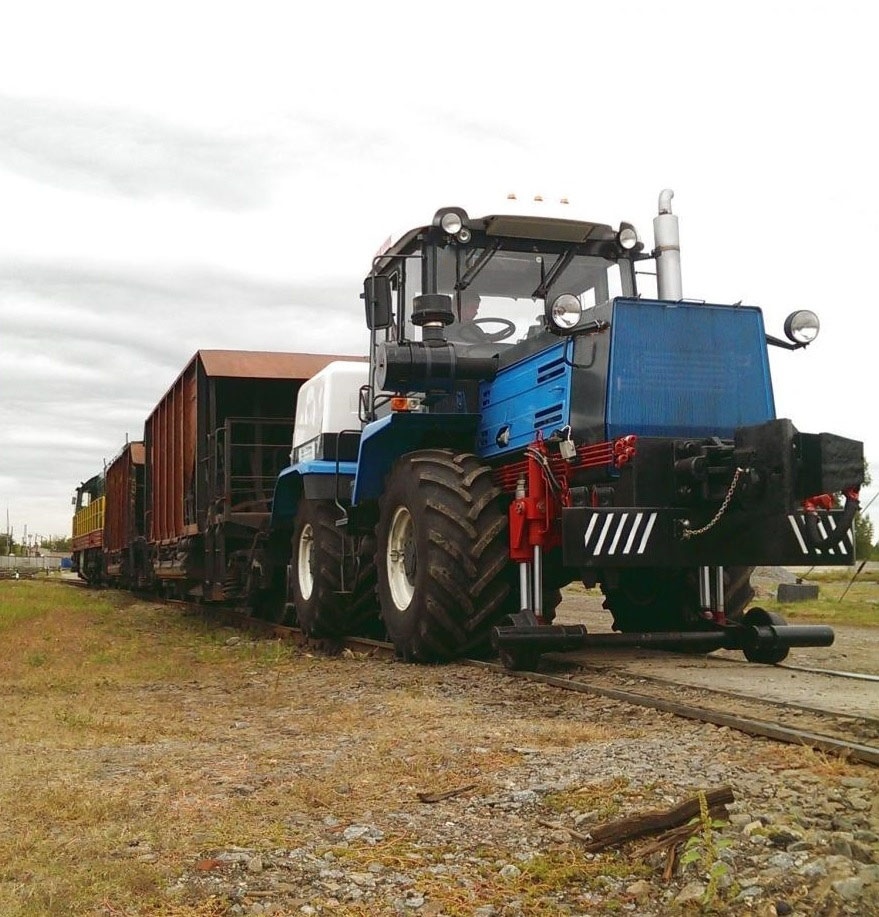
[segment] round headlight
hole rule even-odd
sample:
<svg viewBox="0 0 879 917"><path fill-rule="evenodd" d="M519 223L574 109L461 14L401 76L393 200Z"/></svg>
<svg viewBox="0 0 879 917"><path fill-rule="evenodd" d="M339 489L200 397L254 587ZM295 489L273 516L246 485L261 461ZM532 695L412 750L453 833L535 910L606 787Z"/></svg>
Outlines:
<svg viewBox="0 0 879 917"><path fill-rule="evenodd" d="M820 322L817 315L809 310L799 310L789 315L785 321L784 330L787 337L792 341L798 344L805 345L815 340L820 329Z"/></svg>
<svg viewBox="0 0 879 917"><path fill-rule="evenodd" d="M618 234L618 241L620 246L625 250L631 250L636 246L639 240L636 230L631 227L623 227Z"/></svg>
<svg viewBox="0 0 879 917"><path fill-rule="evenodd" d="M440 225L444 231L452 235L456 234L462 229L463 223L460 215L455 212L447 212L441 217Z"/></svg>
<svg viewBox="0 0 879 917"><path fill-rule="evenodd" d="M582 308L580 301L574 294L566 293L556 297L551 306L549 316L552 323L558 330L568 330L577 325L581 318Z"/></svg>

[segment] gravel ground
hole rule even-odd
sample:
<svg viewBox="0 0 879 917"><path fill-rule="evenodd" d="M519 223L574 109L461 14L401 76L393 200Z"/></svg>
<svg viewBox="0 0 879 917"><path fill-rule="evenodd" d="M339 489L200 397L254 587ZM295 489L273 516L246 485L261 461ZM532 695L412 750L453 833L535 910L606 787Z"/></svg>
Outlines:
<svg viewBox="0 0 879 917"><path fill-rule="evenodd" d="M247 766L231 784L217 776L204 792L249 794L257 805L263 788L296 775L321 789L320 806L283 813L293 843L195 849L167 893L177 903L215 898L225 914L397 914L496 917L554 912L583 915L625 912L648 916L688 909L736 914L879 915L879 805L876 770L604 699L582 697L464 667L428 668L350 657L298 667L270 687L287 706L274 717L248 720L246 703L228 712L242 727L217 738L231 760L248 748ZM601 854L584 853L581 838L597 823L676 804L697 791L726 784L736 793L725 821L708 829L694 851L695 861L664 876L668 865L664 853L642 855L647 838ZM346 730L296 730L297 720L313 722L334 705L350 705L359 715ZM460 794L436 803L421 802L417 794L464 788ZM209 693L201 686L179 704L211 704ZM128 856L154 856L147 843L133 840ZM255 673L249 690L269 689ZM279 731L286 756L278 765Z"/></svg>

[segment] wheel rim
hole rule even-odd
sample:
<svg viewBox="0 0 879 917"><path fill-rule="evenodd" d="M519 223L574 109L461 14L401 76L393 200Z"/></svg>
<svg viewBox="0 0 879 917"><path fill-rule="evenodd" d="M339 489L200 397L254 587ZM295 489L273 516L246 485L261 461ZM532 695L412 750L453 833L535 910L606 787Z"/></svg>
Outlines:
<svg viewBox="0 0 879 917"><path fill-rule="evenodd" d="M310 523L306 523L302 528L299 539L297 555L297 574L300 593L304 601L310 599L314 586L313 562L314 550L314 532Z"/></svg>
<svg viewBox="0 0 879 917"><path fill-rule="evenodd" d="M415 588L414 583L416 568L416 560L413 519L407 507L401 506L396 509L390 525L386 557L386 567L391 597L397 610L403 611L408 608L414 595Z"/></svg>

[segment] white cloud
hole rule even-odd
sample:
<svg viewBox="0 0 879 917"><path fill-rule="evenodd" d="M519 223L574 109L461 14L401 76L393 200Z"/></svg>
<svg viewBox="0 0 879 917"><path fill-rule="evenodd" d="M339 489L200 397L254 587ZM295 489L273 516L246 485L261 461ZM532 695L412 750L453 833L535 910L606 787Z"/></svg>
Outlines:
<svg viewBox="0 0 879 917"><path fill-rule="evenodd" d="M823 334L807 352L771 355L778 409L804 430L829 430L864 439L869 458L879 457L879 428L868 407L879 324L863 262L879 241L877 144L867 112L872 109L874 15L868 6L738 4L725 8L696 3L609 6L555 1L531 8L457 2L430 9L390 0L386 5L333 8L272 3L152 4L139 13L119 3L23 4L5 18L6 47L0 62L0 205L5 229L0 239L0 436L19 445L3 455L0 497L21 522L52 532L67 529L70 490L142 426L143 419L196 349L210 347L365 352L359 284L379 243L452 203L488 212L510 192L570 197L576 215L605 222L634 221L649 242L657 193L670 185L682 224L684 291L695 298L760 304L776 333L790 309L809 306L822 314Z"/></svg>

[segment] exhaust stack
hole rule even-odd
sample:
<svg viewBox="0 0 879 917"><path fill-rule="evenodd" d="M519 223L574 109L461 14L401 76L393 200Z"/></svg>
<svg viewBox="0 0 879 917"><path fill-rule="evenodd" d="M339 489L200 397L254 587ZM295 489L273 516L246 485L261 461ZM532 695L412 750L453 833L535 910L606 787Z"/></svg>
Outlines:
<svg viewBox="0 0 879 917"><path fill-rule="evenodd" d="M671 189L665 189L660 193L658 206L659 214L653 219L657 271L658 295L661 300L678 301L682 299L682 284L680 260L680 246L678 220L671 210L671 203L674 193Z"/></svg>

